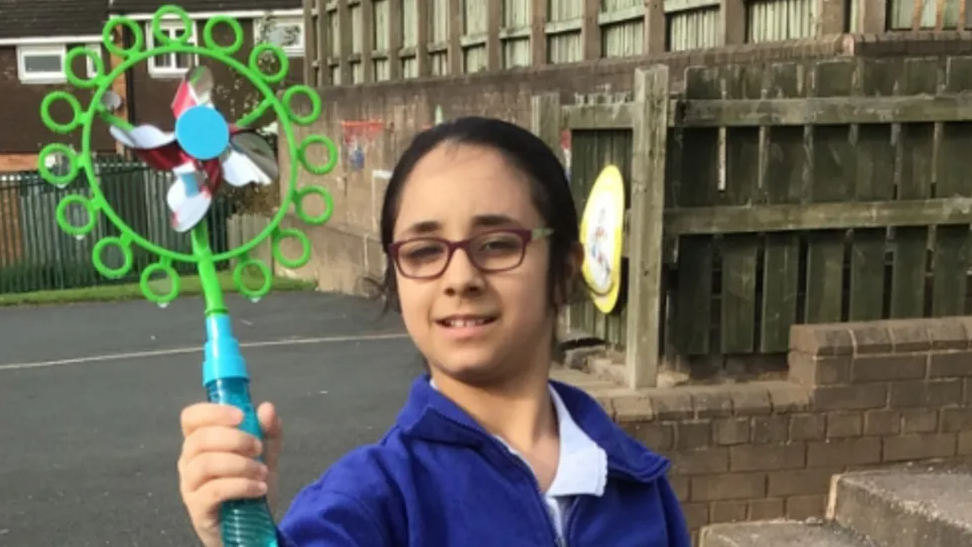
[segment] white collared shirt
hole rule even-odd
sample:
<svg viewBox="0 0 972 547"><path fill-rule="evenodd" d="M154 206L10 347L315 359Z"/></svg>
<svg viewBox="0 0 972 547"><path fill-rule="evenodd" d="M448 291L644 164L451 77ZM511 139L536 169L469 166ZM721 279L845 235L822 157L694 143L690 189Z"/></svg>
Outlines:
<svg viewBox="0 0 972 547"><path fill-rule="evenodd" d="M606 452L589 437L574 421L556 390L551 385L549 388L554 405L558 423L560 442L560 456L554 478L544 495L545 500L560 543L563 544L567 510L578 495L602 496L606 485L608 472ZM529 469L530 463L501 438L496 437L515 455L521 459ZM435 388L434 382L429 383Z"/></svg>

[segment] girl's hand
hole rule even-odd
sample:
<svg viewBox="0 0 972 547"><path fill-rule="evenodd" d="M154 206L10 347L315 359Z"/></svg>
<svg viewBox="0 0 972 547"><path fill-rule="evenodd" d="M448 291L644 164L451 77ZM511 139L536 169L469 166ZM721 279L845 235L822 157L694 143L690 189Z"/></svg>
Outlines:
<svg viewBox="0 0 972 547"><path fill-rule="evenodd" d="M222 503L228 500L259 497L266 494L272 509L275 499L277 480L277 464L281 447L282 429L280 420L271 404L265 403L258 408L257 413L264 439L262 443L252 436L238 429L244 414L233 406L210 403L200 403L186 407L181 414L181 424L184 441L178 464L180 480L180 492L196 533L205 547L222 547L219 510ZM264 463L253 459L262 454Z"/></svg>

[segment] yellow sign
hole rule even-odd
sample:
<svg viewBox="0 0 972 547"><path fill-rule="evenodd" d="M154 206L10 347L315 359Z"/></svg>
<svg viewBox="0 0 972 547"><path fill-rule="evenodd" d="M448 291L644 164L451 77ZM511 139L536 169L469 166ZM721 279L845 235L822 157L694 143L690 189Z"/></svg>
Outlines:
<svg viewBox="0 0 972 547"><path fill-rule="evenodd" d="M625 207L623 178L618 168L613 165L607 165L602 171L592 187L581 218L580 237L584 250L583 275L590 289L594 303L602 313L608 314L616 307L621 284L621 263L624 213Z"/></svg>

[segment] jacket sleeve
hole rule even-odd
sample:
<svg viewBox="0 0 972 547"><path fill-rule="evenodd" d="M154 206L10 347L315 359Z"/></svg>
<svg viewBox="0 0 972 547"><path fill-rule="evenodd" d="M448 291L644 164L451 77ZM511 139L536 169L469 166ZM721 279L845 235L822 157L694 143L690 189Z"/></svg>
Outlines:
<svg viewBox="0 0 972 547"><path fill-rule="evenodd" d="M371 509L353 496L339 492L317 488L311 488L298 495L287 514L278 527L278 539L279 547L380 547L393 545L387 526L383 526Z"/></svg>
<svg viewBox="0 0 972 547"><path fill-rule="evenodd" d="M665 518L668 540L669 547L692 547L691 536L679 501L668 479L663 477L659 482L660 493L665 513Z"/></svg>

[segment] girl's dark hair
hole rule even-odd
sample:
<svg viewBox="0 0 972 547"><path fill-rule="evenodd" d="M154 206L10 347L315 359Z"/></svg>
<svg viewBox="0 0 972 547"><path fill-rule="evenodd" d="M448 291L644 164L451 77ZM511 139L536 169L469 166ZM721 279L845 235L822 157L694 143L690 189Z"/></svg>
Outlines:
<svg viewBox="0 0 972 547"><path fill-rule="evenodd" d="M575 273L571 264L571 256L579 241L578 219L564 167L549 146L531 132L514 124L497 119L471 116L454 119L437 125L418 134L401 156L393 171L386 190L380 218L380 235L382 248L385 253L391 243L403 188L416 164L432 150L443 144L465 144L489 147L501 153L526 177L533 202L546 226L553 230L549 240L550 256L548 276L548 296L552 306L563 305L572 292L572 284ZM400 311L397 291L394 262L389 257L381 281L373 281L384 301L385 310Z"/></svg>

